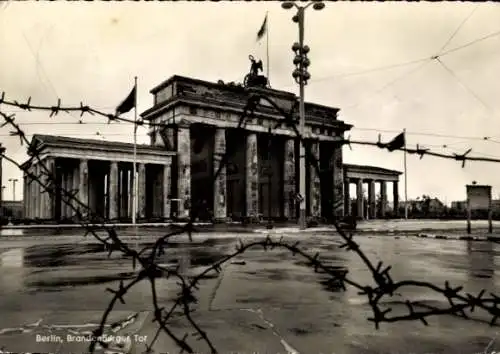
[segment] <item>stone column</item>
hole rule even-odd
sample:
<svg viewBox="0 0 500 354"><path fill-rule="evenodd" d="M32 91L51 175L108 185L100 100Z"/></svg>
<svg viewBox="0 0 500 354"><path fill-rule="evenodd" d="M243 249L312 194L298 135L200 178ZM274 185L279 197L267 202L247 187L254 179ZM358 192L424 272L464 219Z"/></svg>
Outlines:
<svg viewBox="0 0 500 354"><path fill-rule="evenodd" d="M78 190L79 186L79 174L77 170L73 164L72 170L71 168L72 182L72 191ZM73 204L73 215L75 215L77 209L78 210L80 208L80 204L78 203L79 199L77 200L74 199L79 197L76 194L73 199L72 206Z"/></svg>
<svg viewBox="0 0 500 354"><path fill-rule="evenodd" d="M399 182L395 181L393 183L393 195L394 211L394 215L395 217L399 217L399 194L398 183Z"/></svg>
<svg viewBox="0 0 500 354"><path fill-rule="evenodd" d="M385 218L385 215L387 203L387 189L386 182L384 181L380 181L380 192L381 196L380 207L380 218Z"/></svg>
<svg viewBox="0 0 500 354"><path fill-rule="evenodd" d="M137 194L138 194L137 203L138 208L137 213L138 219L144 219L146 216L146 165L143 163L139 163L137 166L138 175L137 186L138 189Z"/></svg>
<svg viewBox="0 0 500 354"><path fill-rule="evenodd" d="M163 216L166 220L171 218L171 206L170 201L171 195L171 168L170 161L168 164L164 165L163 170Z"/></svg>
<svg viewBox="0 0 500 354"><path fill-rule="evenodd" d="M119 198L118 188L119 186L119 174L118 163L115 161L111 161L110 164L108 185L108 192L109 214L109 220L115 220L118 218Z"/></svg>
<svg viewBox="0 0 500 354"><path fill-rule="evenodd" d="M344 182L344 174L342 152L342 145L338 146L334 145L331 164L332 164L333 178L333 214L336 218L340 218L344 217L347 212L345 210L345 199L344 195L345 191Z"/></svg>
<svg viewBox="0 0 500 354"><path fill-rule="evenodd" d="M65 197L64 198L65 202L64 203L65 217L67 218L71 217L72 214L70 205L68 204L69 200L68 193L69 193L71 189L70 184L70 175L67 166L65 168L64 177L64 181L63 185Z"/></svg>
<svg viewBox="0 0 500 354"><path fill-rule="evenodd" d="M375 185L375 181L370 179L369 184L368 198L369 202L369 218L374 220L377 216L376 209L376 200Z"/></svg>
<svg viewBox="0 0 500 354"><path fill-rule="evenodd" d="M295 162L295 139L291 138L285 141L285 145L284 147L285 151L284 156L284 172L283 181L284 185L283 188L284 196L283 194L284 208L283 207L284 214L285 219L296 219L295 197L296 187Z"/></svg>
<svg viewBox="0 0 500 354"><path fill-rule="evenodd" d="M219 129L221 128L215 130L214 142L213 171L214 175L219 172L214 182L214 220L225 220L227 216L227 191L226 170L226 166L221 164L223 158L226 152L226 133L225 129Z"/></svg>
<svg viewBox="0 0 500 354"><path fill-rule="evenodd" d="M65 171L64 166L60 166L59 192L60 196L59 202L60 206L60 215L61 219L66 217L65 216L65 204L64 200L66 200L65 187L65 183L64 185L65 179ZM78 197L79 199L79 194Z"/></svg>
<svg viewBox="0 0 500 354"><path fill-rule="evenodd" d="M256 217L259 213L259 192L258 187L259 183L258 162L257 137L257 133L248 133L246 140L246 213L248 217Z"/></svg>
<svg viewBox="0 0 500 354"><path fill-rule="evenodd" d="M82 159L79 164L79 199L82 204L80 211L82 217L87 218L88 216L88 208L89 204L88 191L89 187L88 182L88 160Z"/></svg>
<svg viewBox="0 0 500 354"><path fill-rule="evenodd" d="M23 216L24 218L28 218L28 206L27 204L29 199L28 195L27 186L27 174L25 173L23 173ZM2 197L3 196L0 196L0 202ZM0 193L2 193L2 191L0 188ZM2 215L3 217L3 212ZM0 163L1 165L1 161Z"/></svg>
<svg viewBox="0 0 500 354"><path fill-rule="evenodd" d="M357 184L357 210L358 218L362 219L366 218L364 216L364 207L363 188L363 181L362 179L358 179Z"/></svg>
<svg viewBox="0 0 500 354"><path fill-rule="evenodd" d="M351 209L350 190L350 179L346 177L344 183L344 215L347 216L351 216Z"/></svg>
<svg viewBox="0 0 500 354"><path fill-rule="evenodd" d="M31 176L29 179L30 182L28 187L29 199L29 218L34 220L35 216L35 207L34 209L35 203L35 199L34 186L35 182L33 178ZM32 165L29 170L30 174L34 174L34 169Z"/></svg>
<svg viewBox="0 0 500 354"><path fill-rule="evenodd" d="M40 218L42 219L46 219L46 217L47 213L45 208L47 196L47 194L45 186L47 185L48 179L47 172L45 167L46 161L43 161L39 163L39 174L40 178L39 191L39 197L40 195L39 202Z"/></svg>
<svg viewBox="0 0 500 354"><path fill-rule="evenodd" d="M66 211L66 218L70 218L72 213L71 209L72 209L70 205L68 203L70 200L68 193L72 192L71 191L71 186L70 181L74 180L73 179L70 175L69 169L66 166L66 171L64 174L64 190L66 193L66 203L64 203L64 207Z"/></svg>
<svg viewBox="0 0 500 354"><path fill-rule="evenodd" d="M24 192L23 201L25 213L24 214L24 218L29 219L30 217L29 202L31 198L29 190L29 180L28 173L25 173L24 182ZM1 192L1 188L0 190Z"/></svg>
<svg viewBox="0 0 500 354"><path fill-rule="evenodd" d="M33 178L31 176L29 179L30 182L28 187L29 193L29 218L34 220L35 216L35 207L34 209L35 204L35 200L34 186L35 182ZM34 174L34 170L32 165L29 170L30 174Z"/></svg>
<svg viewBox="0 0 500 354"><path fill-rule="evenodd" d="M45 197L44 201L45 217L46 219L55 220L55 208L56 192L57 190L56 185L55 166L55 162L53 158L47 158L46 165L49 176L47 179L49 186L49 191L45 193Z"/></svg>
<svg viewBox="0 0 500 354"><path fill-rule="evenodd" d="M321 217L321 188L320 177L318 173L317 167L319 167L320 159L319 142L312 142L310 146L312 158L317 162L315 163L311 163L310 168L310 191L309 195L310 213L312 217Z"/></svg>
<svg viewBox="0 0 500 354"><path fill-rule="evenodd" d="M35 216L36 218L40 218L40 211L41 207L40 202L40 188L41 188L40 184L38 180L35 180L33 184L34 188L34 192L35 198L34 197L35 207ZM34 167L34 173L37 179L41 178L40 177L40 170L38 162Z"/></svg>
<svg viewBox="0 0 500 354"><path fill-rule="evenodd" d="M189 218L190 213L191 201L191 155L190 133L189 126L179 125L177 132L178 174L178 209L178 218Z"/></svg>

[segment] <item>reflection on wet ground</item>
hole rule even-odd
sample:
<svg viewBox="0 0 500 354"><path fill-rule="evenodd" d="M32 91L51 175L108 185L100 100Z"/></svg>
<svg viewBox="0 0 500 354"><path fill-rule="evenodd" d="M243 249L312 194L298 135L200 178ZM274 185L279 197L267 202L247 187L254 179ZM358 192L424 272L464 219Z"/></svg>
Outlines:
<svg viewBox="0 0 500 354"><path fill-rule="evenodd" d="M461 347L480 351L491 330L481 322L470 321L464 324L458 319L437 319L431 324L432 330L422 329L419 324L403 323L375 332L372 324L366 321L369 311L366 298L358 294L356 289L350 288L345 291L323 271L314 272L308 262L283 250L263 251L261 247L253 249L225 267L220 275L216 274L202 283L201 293L202 303L210 302L211 318L217 318L227 311L239 311L244 308L261 309L266 318L283 337L292 336L287 339L299 353L322 352L334 345L336 353L354 354L361 353L416 352L446 352L457 336L467 342ZM109 296L102 296L106 287L115 288L118 280L132 279L137 273L131 261L116 251L108 258L108 251L99 243L53 242L48 237L45 241L16 242L4 241L0 247L0 312L6 315L0 321L0 343L8 341L15 345L20 341L1 333L2 328L29 322L35 307L45 313L41 317L72 311L70 316L65 315L65 323L77 321L88 323L91 312L94 322L109 300ZM498 283L495 277L500 249L496 244L485 242L373 237L358 239L368 257L375 263L380 260L393 267L393 280L411 279L429 281L442 286L447 279L454 285L464 285L466 291L477 294L482 288L498 293ZM192 243L185 240L177 240L168 244L158 262L167 267L180 265L197 272L235 251L237 239L229 237L219 239L214 237ZM338 248L339 239L317 235L309 235L301 241L301 248L310 255L320 252L320 258L332 272L349 271L348 276L364 284L370 283L370 273L355 254ZM221 352L241 351L245 339L241 332L243 324L264 336L270 327L256 317L245 317L240 322L232 324L232 335L236 347L230 347L226 339L220 339ZM419 302L422 308L444 304L441 297L420 289L411 289L386 300L397 311L402 311L405 298ZM125 308L146 310L150 290L146 284L130 294ZM177 296L170 283L159 283L162 301L170 301ZM205 320L207 328L222 328L239 316L233 313L231 318ZM128 245L135 249L151 247L154 243L137 240ZM87 309L88 314L75 314L83 307ZM277 340L273 335L262 342ZM390 347L389 342L394 342L395 348ZM418 334L420 341L414 339Z"/></svg>

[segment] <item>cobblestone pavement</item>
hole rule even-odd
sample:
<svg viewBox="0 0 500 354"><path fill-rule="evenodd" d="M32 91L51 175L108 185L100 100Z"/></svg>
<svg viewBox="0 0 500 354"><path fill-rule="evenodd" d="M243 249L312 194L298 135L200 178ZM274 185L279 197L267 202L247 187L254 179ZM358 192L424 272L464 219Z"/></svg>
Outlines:
<svg viewBox="0 0 500 354"><path fill-rule="evenodd" d="M490 328L486 322L489 318L478 312L474 320L466 321L452 316L431 318L427 328L417 321L383 325L377 332L366 318L371 315L366 299L350 288L344 292L325 289L322 274L316 274L299 259L283 251L255 249L245 254L239 261L225 266L220 274L205 280L199 290L199 301L195 318L213 341L220 353L339 353L343 354L384 353L475 353L500 350L500 343L496 344L498 328ZM130 279L135 274L130 261L117 254L108 259L102 247L82 237L60 235L48 237L41 235L33 238L3 238L0 244L0 348L14 352L40 352L81 353L86 351L88 335L98 322L111 297L106 288L116 288L120 279ZM464 285L466 291L476 293L483 288L500 294L496 277L499 249L495 243L489 242L403 237L398 238L365 234L357 239L372 261L382 260L393 267L393 278L423 280L441 284L447 279L454 285ZM145 342L153 338L157 326L152 322L150 288L145 282L126 295L126 305L119 305L112 315L115 332L108 330L109 339L131 339L115 344L116 350L138 354L145 350ZM234 250L238 235L247 240L264 237L259 232L251 234L204 234L196 237L193 245L180 236L167 252L163 262L183 260L188 266L187 272L196 274L211 262ZM348 268L350 277L362 283L370 283L369 274L355 255L338 249L339 237L325 232L301 234L271 234L293 242L299 239L304 250L312 254L320 252L322 258L330 264ZM403 299L418 300L427 305L446 304L445 299L415 288L394 297L389 305L397 312L404 311ZM158 284L160 300L167 308L177 294L175 283L169 280L159 279ZM161 335L154 348L156 353L178 353L171 340ZM195 332L179 317L168 325L179 335ZM157 229L138 239L129 235L131 245L140 248L144 240L151 240L162 231ZM190 336L188 340L200 353L209 353L208 347Z"/></svg>

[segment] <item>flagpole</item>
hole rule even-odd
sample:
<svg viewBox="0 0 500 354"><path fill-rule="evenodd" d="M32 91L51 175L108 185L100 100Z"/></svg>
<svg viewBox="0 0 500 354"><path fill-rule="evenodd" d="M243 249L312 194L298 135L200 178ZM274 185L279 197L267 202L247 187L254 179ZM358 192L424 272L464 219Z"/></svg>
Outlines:
<svg viewBox="0 0 500 354"><path fill-rule="evenodd" d="M408 219L408 207L407 188L407 160L406 141L406 129L407 128L403 129L404 139L404 182L405 202L405 219Z"/></svg>
<svg viewBox="0 0 500 354"><path fill-rule="evenodd" d="M134 79L135 83L134 112L134 121L133 144L133 185L132 198L133 202L132 203L132 223L135 227L136 223L137 203L136 204L137 188L138 184L137 183L137 178L136 174L137 168L137 139L137 75Z"/></svg>
<svg viewBox="0 0 500 354"><path fill-rule="evenodd" d="M270 82L269 69L270 65L269 56L269 21L268 12L266 12L266 53L267 67L266 71L266 75L268 82L268 86Z"/></svg>

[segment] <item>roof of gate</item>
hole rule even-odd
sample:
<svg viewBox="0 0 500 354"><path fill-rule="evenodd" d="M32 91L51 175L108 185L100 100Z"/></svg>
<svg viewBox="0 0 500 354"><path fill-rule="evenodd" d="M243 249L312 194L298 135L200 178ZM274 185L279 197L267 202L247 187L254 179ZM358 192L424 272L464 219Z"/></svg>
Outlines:
<svg viewBox="0 0 500 354"><path fill-rule="evenodd" d="M53 135L35 134L33 137L38 143L47 146L60 146L86 149L104 148L108 149L111 148L127 150L132 149L133 151L134 144L125 142L111 141L95 139L85 139ZM175 155L175 152L167 151L164 147L145 144L136 144L137 151L146 152L150 151L153 152Z"/></svg>
<svg viewBox="0 0 500 354"><path fill-rule="evenodd" d="M347 164L343 164L344 168L347 172L363 173L372 174L378 174L385 175L398 176L402 174L402 172L400 171L383 168L374 166L361 165Z"/></svg>

